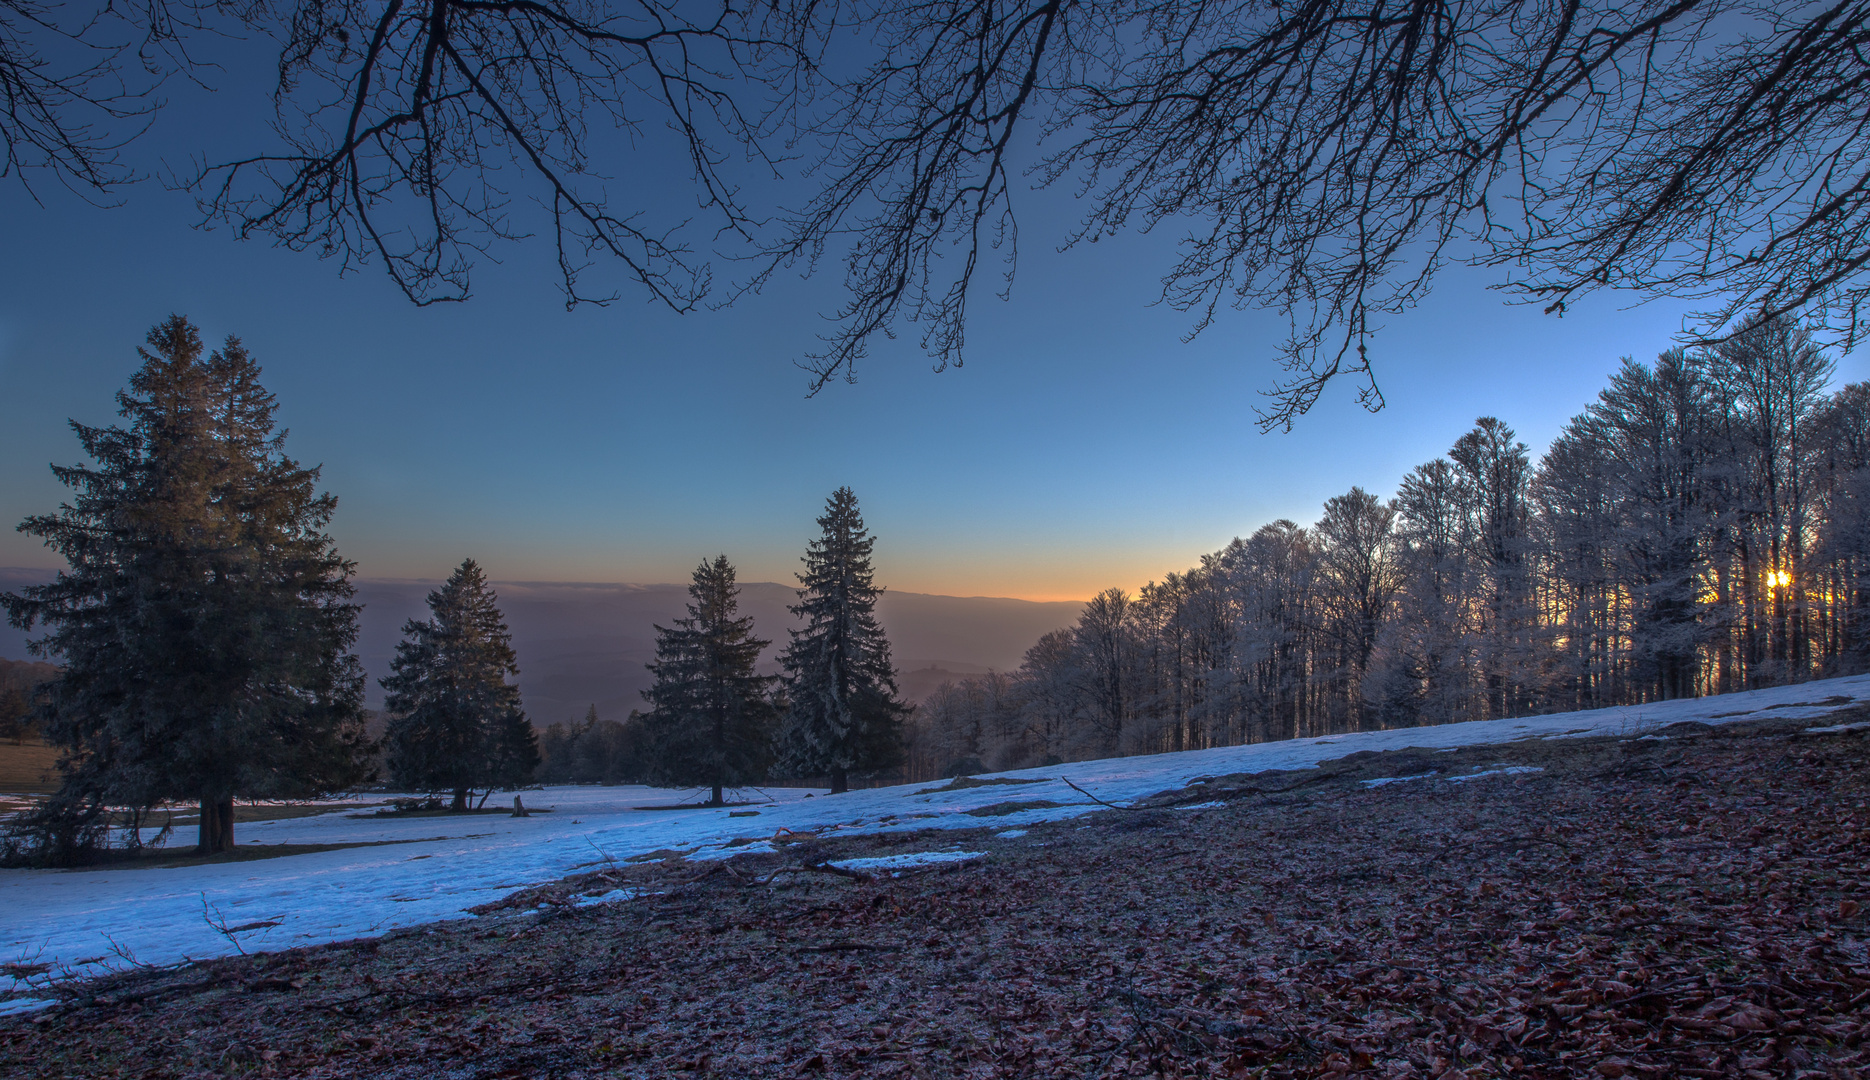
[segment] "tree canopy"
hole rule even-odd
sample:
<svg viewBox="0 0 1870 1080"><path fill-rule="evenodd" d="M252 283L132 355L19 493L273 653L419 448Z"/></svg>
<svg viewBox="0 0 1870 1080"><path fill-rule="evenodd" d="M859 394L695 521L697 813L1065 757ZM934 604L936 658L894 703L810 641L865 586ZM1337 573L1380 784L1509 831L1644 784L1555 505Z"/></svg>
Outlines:
<svg viewBox="0 0 1870 1080"><path fill-rule="evenodd" d="M903 5L554 0L514 3L293 0L228 8L183 0L104 8L100 0L5 0L0 5L0 169L48 171L95 191L134 177L115 157L125 124L152 101L117 60L136 49L140 71L203 70L187 47L232 19L277 51L276 125L248 154L206 161L190 178L207 219L295 248L382 266L417 304L466 298L475 261L494 246L536 233L551 236L568 305L622 295L587 278L608 274L680 312L826 258L842 266L846 299L809 366L814 386L853 376L870 343L913 322L938 366L963 361L969 303L996 262L1010 275L1018 236L1013 197L1029 183L1076 191L1085 209L1076 227L1046 242L1077 245L1136 228L1179 232L1181 254L1163 270L1161 297L1203 328L1227 305L1273 308L1292 321L1263 423L1290 424L1337 377L1354 379L1367 407L1383 402L1369 345L1383 318L1416 305L1451 260L1495 266L1509 295L1559 313L1600 289L1705 300L1703 337L1722 339L1746 322L1797 313L1846 348L1857 343L1870 282L1869 0L1761 4L1745 0L1510 0L1397 7L1376 1L1027 0L989 7L962 0ZM689 176L696 199L674 212L644 195L648 161L672 162ZM698 237L744 270L718 284Z"/></svg>

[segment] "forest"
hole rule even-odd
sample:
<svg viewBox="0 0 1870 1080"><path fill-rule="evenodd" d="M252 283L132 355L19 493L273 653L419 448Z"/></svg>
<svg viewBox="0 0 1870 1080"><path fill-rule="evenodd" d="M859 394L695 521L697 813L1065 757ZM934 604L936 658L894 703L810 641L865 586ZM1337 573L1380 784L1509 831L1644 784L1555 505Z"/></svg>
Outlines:
<svg viewBox="0 0 1870 1080"><path fill-rule="evenodd" d="M948 683L923 702L909 724L909 769L914 778L1073 760L1621 705L1763 687L1863 670L1870 616L1870 383L1831 387L1834 363L1799 324L1774 318L1714 348L1664 351L1651 365L1626 359L1594 402L1570 421L1537 463L1506 422L1484 416L1441 457L1410 470L1387 501L1357 487L1328 500L1311 526L1279 519L1133 594L1111 588L1093 598L1076 625L1043 636L1018 670Z"/></svg>

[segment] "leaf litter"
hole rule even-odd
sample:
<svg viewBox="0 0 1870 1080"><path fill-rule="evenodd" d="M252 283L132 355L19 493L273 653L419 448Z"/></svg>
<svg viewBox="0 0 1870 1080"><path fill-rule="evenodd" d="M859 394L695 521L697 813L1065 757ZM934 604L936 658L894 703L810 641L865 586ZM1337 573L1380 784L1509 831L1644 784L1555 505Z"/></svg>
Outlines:
<svg viewBox="0 0 1870 1080"><path fill-rule="evenodd" d="M812 839L707 864L678 859L604 869L519 893L475 919L400 931L389 937L38 986L55 1007L0 1019L0 1073L19 1076L562 1077L770 1076L961 1077L1851 1077L1870 1070L1870 926L1866 926L1864 845L1870 833L1870 750L1859 730L1810 735L1763 723L1657 741L1602 739L1539 743L1511 764L1543 768L1470 782L1362 786L1361 780L1408 771L1382 754L1317 782L1215 778L1147 801L1163 808L1221 802L1197 815L1131 808L1029 827L1022 842L981 830ZM807 871L959 843L988 855L901 877Z"/></svg>

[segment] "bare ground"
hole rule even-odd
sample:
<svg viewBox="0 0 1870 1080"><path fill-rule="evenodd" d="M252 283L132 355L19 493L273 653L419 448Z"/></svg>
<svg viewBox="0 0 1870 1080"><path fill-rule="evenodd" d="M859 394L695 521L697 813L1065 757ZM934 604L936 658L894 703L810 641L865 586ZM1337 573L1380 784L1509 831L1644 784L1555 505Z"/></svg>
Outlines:
<svg viewBox="0 0 1870 1080"><path fill-rule="evenodd" d="M475 918L362 941L59 986L60 1007L0 1021L0 1076L223 1076L422 1078L748 1076L980 1077L1221 1076L1313 1077L1854 1076L1870 1074L1870 994L1865 853L1870 827L1870 747L1860 732L1802 737L1791 724L1719 728L1685 725L1660 740L1558 740L1436 754L1367 755L1314 772L1222 778L1157 800L1164 809L1111 811L1006 837L978 832L777 840L727 863L618 865L513 898ZM863 881L800 869L830 857L959 846L987 856L941 870ZM1360 779L1437 771L1442 778L1501 763L1545 771L1362 787ZM581 908L569 899L625 887L650 894Z"/></svg>

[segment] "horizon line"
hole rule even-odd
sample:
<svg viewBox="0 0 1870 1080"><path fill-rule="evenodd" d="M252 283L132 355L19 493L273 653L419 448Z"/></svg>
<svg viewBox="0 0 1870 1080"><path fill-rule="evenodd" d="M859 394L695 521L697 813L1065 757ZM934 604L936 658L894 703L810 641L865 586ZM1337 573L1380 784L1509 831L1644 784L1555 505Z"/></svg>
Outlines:
<svg viewBox="0 0 1870 1080"><path fill-rule="evenodd" d="M555 586L559 587L652 589L657 588L687 588L686 583L531 579L490 579L488 584L527 587ZM1056 595L1030 596L942 593L885 586L882 591L913 595L968 600L1009 600L1039 604L1062 603L1087 603L1089 598ZM356 575L351 580L355 582L368 582L423 585L439 585L445 583L446 578L409 577L386 575ZM54 567L0 566L0 573L53 574L64 568ZM738 585L774 585L790 589L797 587L774 581L741 581Z"/></svg>

